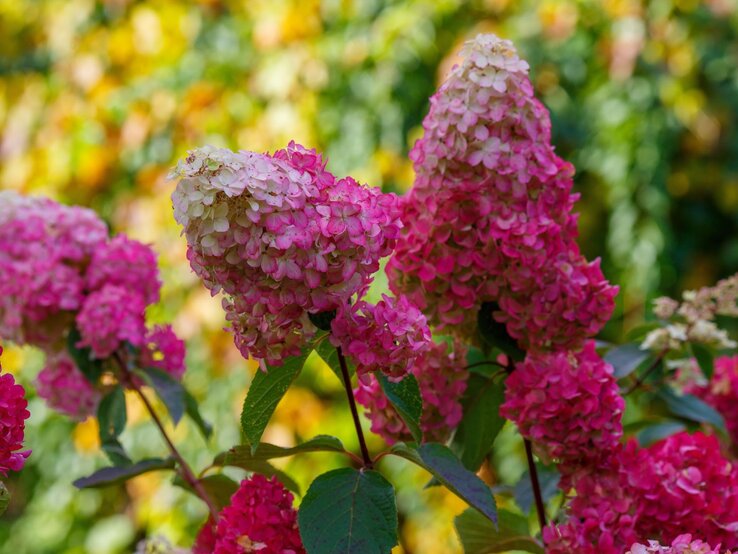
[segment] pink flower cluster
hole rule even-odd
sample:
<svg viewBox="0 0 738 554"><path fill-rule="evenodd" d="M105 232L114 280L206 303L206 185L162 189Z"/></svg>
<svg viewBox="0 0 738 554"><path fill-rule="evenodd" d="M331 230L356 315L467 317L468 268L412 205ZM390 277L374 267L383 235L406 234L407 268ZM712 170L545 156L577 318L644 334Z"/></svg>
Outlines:
<svg viewBox="0 0 738 554"><path fill-rule="evenodd" d="M27 402L25 398L25 392L22 386L15 383L14 377L9 373L0 374L0 475L7 476L9 471L20 471L31 452L30 450L22 451L24 437L25 421L30 415L27 409ZM2 353L2 347L0 347L0 356Z"/></svg>
<svg viewBox="0 0 738 554"><path fill-rule="evenodd" d="M580 352L529 353L523 363L518 364L506 381L506 400L499 410L502 416L516 423L522 435L531 440L542 460L557 461L563 473L587 466L592 467L612 456L617 449L623 432L621 420L625 405L611 367L600 358L595 349L594 341L589 340Z"/></svg>
<svg viewBox="0 0 738 554"><path fill-rule="evenodd" d="M244 554L256 552L263 554L305 554L297 525L297 513L293 507L293 496L274 478L268 479L261 475L256 474L242 481L239 488L231 498L231 504L221 510L216 529L210 520L200 532L193 550L194 554Z"/></svg>
<svg viewBox="0 0 738 554"><path fill-rule="evenodd" d="M460 422L463 414L462 410L461 399L466 389L469 374L466 368L466 347L458 340L452 347L445 343L432 343L430 348L419 355L410 369L410 373L415 376L419 386L423 405L420 425L425 441L444 443ZM371 430L384 438L389 445L399 441L411 441L413 438L406 426L383 392L377 378L372 374L367 379L359 381L355 394L356 400L367 409L366 414L371 422Z"/></svg>
<svg viewBox="0 0 738 554"><path fill-rule="evenodd" d="M350 178L337 179L327 170L320 154L293 143L272 155L207 147L191 151L186 159L180 161L173 175L181 178L173 194L174 215L187 237L189 263L213 294L224 290L223 304L235 335L236 344L243 355L264 359L271 363L281 363L285 357L296 354L315 331L307 315L335 309L346 304L353 295L361 296L379 267L379 259L390 254L400 229L397 197L360 184Z"/></svg>
<svg viewBox="0 0 738 554"><path fill-rule="evenodd" d="M96 413L102 393L89 382L65 351L47 354L45 366L36 378L36 387L38 395L43 398L50 407L57 411L66 415L75 420L81 421Z"/></svg>
<svg viewBox="0 0 738 554"><path fill-rule="evenodd" d="M731 548L738 548L738 469L722 455L717 438L700 433L690 434L682 431L643 450L632 441L612 460L610 466L594 472L582 472L567 481L577 493L568 505L569 521L563 525L547 527L544 533L548 553L589 552L607 554L619 554L639 540L654 539L669 542L685 532L699 534L705 541ZM596 545L598 550L586 550L585 545Z"/></svg>
<svg viewBox="0 0 738 554"><path fill-rule="evenodd" d="M84 271L95 249L107 240L107 227L92 211L82 208L64 206L45 198L22 196L10 191L0 191L0 317L0 337L22 344L47 345L59 340L67 329L71 313L81 308L85 295L85 280Z"/></svg>
<svg viewBox="0 0 738 554"><path fill-rule="evenodd" d="M714 361L714 373L708 384L704 385L694 384L688 387L689 392L699 397L714 408L723 416L728 430L734 443L738 444L738 356L719 356Z"/></svg>
<svg viewBox="0 0 738 554"><path fill-rule="evenodd" d="M678 536L669 546L663 546L657 541L649 541L648 545L640 544L634 544L626 554L721 554L720 545L717 545L714 549L708 544L700 540L693 540L691 533ZM723 554L731 554L728 550Z"/></svg>
<svg viewBox="0 0 738 554"><path fill-rule="evenodd" d="M177 337L170 325L157 325L148 331L144 339L144 346L140 351L137 363L138 367L145 368L152 367L164 371L177 380L181 380L185 371L185 357L186 351L184 341Z"/></svg>
<svg viewBox="0 0 738 554"><path fill-rule="evenodd" d="M424 315L403 296L395 298L382 294L382 299L375 305L360 300L353 307L341 306L331 324L331 343L353 359L360 379L365 379L371 372L380 371L393 381L400 381L410 370L416 358L429 349L431 342L431 334Z"/></svg>
<svg viewBox="0 0 738 554"><path fill-rule="evenodd" d="M519 58L511 42L482 34L465 46L462 60L432 98L430 111L423 123L425 134L410 151L417 177L413 188L402 204L404 229L387 269L392 291L406 294L441 328L448 326L469 336L475 324L478 311L484 302L497 302L501 309L494 316L506 325L509 333L526 349L578 348L586 338L595 335L611 315L617 290L606 281L597 262L587 263L576 244L576 217L570 212L577 195L571 194L573 167L556 156L550 141L550 122L547 110L534 96L526 62Z"/></svg>

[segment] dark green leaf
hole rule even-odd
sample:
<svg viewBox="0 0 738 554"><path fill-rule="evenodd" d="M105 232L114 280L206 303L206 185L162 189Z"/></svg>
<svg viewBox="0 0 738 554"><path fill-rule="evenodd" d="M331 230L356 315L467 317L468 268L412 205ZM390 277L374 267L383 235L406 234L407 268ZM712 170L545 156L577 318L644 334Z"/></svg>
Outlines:
<svg viewBox="0 0 738 554"><path fill-rule="evenodd" d="M383 391L407 427L415 441L422 442L422 432L419 424L422 411L422 402L420 390L417 381L413 375L409 374L404 377L401 381L396 383L391 381L382 373L377 373L377 377Z"/></svg>
<svg viewBox="0 0 738 554"><path fill-rule="evenodd" d="M714 355L708 347L702 344L691 343L692 352L698 363L700 368L705 376L708 380L712 378L714 371Z"/></svg>
<svg viewBox="0 0 738 554"><path fill-rule="evenodd" d="M474 473L465 468L462 463L453 453L450 449L440 444L432 443L427 443L415 449L400 443L392 447L391 453L409 460L430 472L435 477L448 489L492 521L496 522L497 512L495 500L489 487Z"/></svg>
<svg viewBox="0 0 738 554"><path fill-rule="evenodd" d="M101 442L104 443L110 439L115 439L122 433L126 425L127 419L125 396L123 389L119 384L101 400L97 412Z"/></svg>
<svg viewBox="0 0 738 554"><path fill-rule="evenodd" d="M666 404L669 409L673 414L692 421L703 423L708 423L712 425L723 433L727 433L724 419L716 410L694 395L686 394L679 396L669 388L664 388L659 391L658 395Z"/></svg>
<svg viewBox="0 0 738 554"><path fill-rule="evenodd" d="M514 487L514 497L518 506L524 514L529 514L534 504L534 495L529 471L526 470ZM541 489L541 493L544 503L546 503L559 493L558 484L560 479L560 475L556 470L551 470L540 464L536 464L537 472Z"/></svg>
<svg viewBox="0 0 738 554"><path fill-rule="evenodd" d="M326 338L317 342L315 349L318 354L329 367L342 383L343 383L342 373L338 356L337 349L332 345L327 337ZM355 365L346 357L347 367L350 376L353 376L355 372Z"/></svg>
<svg viewBox="0 0 738 554"><path fill-rule="evenodd" d="M483 351L475 347L470 347L467 354L466 361L470 372L474 374L479 374L490 377L498 373L500 368L496 361L491 359L493 356L485 354Z"/></svg>
<svg viewBox="0 0 738 554"><path fill-rule="evenodd" d="M67 336L67 350L77 366L88 381L94 385L97 385L103 372L102 360L93 358L91 349L87 348L80 348L75 345L81 340L81 336L75 325L70 330Z"/></svg>
<svg viewBox="0 0 738 554"><path fill-rule="evenodd" d="M181 419L185 412L186 406L185 392L181 383L173 378L167 373L159 369L158 368L143 368L136 372L143 375L148 383L152 386L166 406L173 423L176 426Z"/></svg>
<svg viewBox="0 0 738 554"><path fill-rule="evenodd" d="M294 447L282 447L267 443L259 443L256 449L243 445L237 446L224 453L219 454L215 459L214 464L219 466L224 465L243 467L244 464L257 460L266 460L291 456L299 453L314 452L345 452L344 447L339 439L325 435L319 435Z"/></svg>
<svg viewBox="0 0 738 554"><path fill-rule="evenodd" d="M481 554L498 553L512 551L522 551L537 554L545 554L542 545L530 535L527 518L504 510L499 510L499 524L498 528L475 510L469 509L455 519L455 525L462 544L465 554Z"/></svg>
<svg viewBox="0 0 738 554"><path fill-rule="evenodd" d="M200 413L197 401L193 395L188 390L184 389L185 412L191 418L205 438L209 439L212 434L212 425L203 419Z"/></svg>
<svg viewBox="0 0 738 554"><path fill-rule="evenodd" d="M3 482L0 481L0 516L2 516L7 509L11 497L10 493L6 487Z"/></svg>
<svg viewBox="0 0 738 554"><path fill-rule="evenodd" d="M459 454L464 466L475 472L478 470L491 448L506 420L499 415L499 408L504 400L504 384L478 375L471 375L466 392L462 401L464 412L462 420L455 434L451 447Z"/></svg>
<svg viewBox="0 0 738 554"><path fill-rule="evenodd" d="M115 466L124 466L131 465L132 461L126 453L124 448L117 438L112 437L108 437L105 441L101 442L101 447L102 449L110 460Z"/></svg>
<svg viewBox="0 0 738 554"><path fill-rule="evenodd" d="M514 361L522 361L525 357L525 352L519 348L517 342L508 333L505 324L499 322L494 319L494 312L499 311L499 307L496 303L490 302L485 302L481 307L478 313L478 331L483 343L489 348L499 348Z"/></svg>
<svg viewBox="0 0 738 554"><path fill-rule="evenodd" d="M170 458L165 459L155 458L140 461L134 464L120 467L107 467L99 470L87 477L76 480L73 484L78 488L94 488L103 487L120 483L137 476L151 471L167 469L172 469L176 466L174 460Z"/></svg>
<svg viewBox="0 0 738 554"><path fill-rule="evenodd" d="M312 351L312 346L307 346L301 355L287 358L281 366L268 367L267 372L257 371L246 396L241 417L241 423L244 434L253 448L257 446L266 427L279 402L301 371L307 358Z"/></svg>
<svg viewBox="0 0 738 554"><path fill-rule="evenodd" d="M625 377L630 374L643 362L652 355L649 350L641 350L637 344L625 344L609 350L604 356L604 360L614 367L614 378L619 379Z"/></svg>
<svg viewBox="0 0 738 554"><path fill-rule="evenodd" d="M221 473L204 477L198 480L200 484L219 510L230 504L230 498L235 493L239 486L237 482ZM177 474L173 482L177 486L185 489L195 494L191 486Z"/></svg>
<svg viewBox="0 0 738 554"><path fill-rule="evenodd" d="M678 432L685 430L685 424L678 422L672 421L649 425L648 425L637 434L637 441L642 447L646 447L653 443L658 441Z"/></svg>
<svg viewBox="0 0 738 554"><path fill-rule="evenodd" d="M331 471L318 477L310 486L299 509L298 522L302 539L308 554L388 554L397 543L397 531L398 525L394 491L392 485L377 471L344 468Z"/></svg>

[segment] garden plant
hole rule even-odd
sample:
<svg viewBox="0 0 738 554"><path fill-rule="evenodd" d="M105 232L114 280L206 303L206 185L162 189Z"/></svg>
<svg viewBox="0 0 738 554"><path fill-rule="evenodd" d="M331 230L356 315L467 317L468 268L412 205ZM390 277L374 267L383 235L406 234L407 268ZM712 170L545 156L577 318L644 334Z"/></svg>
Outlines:
<svg viewBox="0 0 738 554"><path fill-rule="evenodd" d="M237 351L259 364L242 404L240 444L214 455L209 467L191 467L169 429L188 417L206 438L213 432L186 386L185 345L169 325L147 325L146 309L159 301L161 284L154 249L123 234L111 236L103 220L91 210L7 191L0 191L0 339L43 350L46 364L36 379L36 392L53 409L75 420L98 419L100 444L110 465L73 481L80 489L112 486L150 472L170 472L174 483L198 497L207 511L189 545L175 546L155 536L138 544L138 552L213 554L387 554L399 545L396 492L382 468L392 457L427 471L427 488L444 487L469 506L454 521L466 554L516 551L559 554L727 553L738 548L738 357L724 322L738 316L738 275L673 298L656 298L648 321L632 329L623 345L597 339L615 310L618 288L579 249L573 166L553 151L549 112L536 97L527 65L510 41L482 33L464 45L460 58L431 99L421 135L411 150L414 187L402 197L330 172L323 154L292 141L272 154L203 146L190 150L171 172L173 217L181 227L190 267L212 296L219 296ZM344 447L348 438L320 434L288 448L262 440L276 409L311 357L322 359L344 389L359 450ZM23 388L7 373L0 373L0 477L21 471L36 445L24 445L24 422L29 416ZM120 439L128 422L126 394L138 397L162 438L162 456L133 460ZM507 420L516 426L526 454L527 471L515 488L496 482L495 444ZM345 465L319 474L304 493L275 459L340 454ZM362 417L387 447L371 450ZM371 297L369 290L384 272L390 289ZM15 500L0 482L0 512ZM244 471L242 480L233 478L233 467Z"/></svg>

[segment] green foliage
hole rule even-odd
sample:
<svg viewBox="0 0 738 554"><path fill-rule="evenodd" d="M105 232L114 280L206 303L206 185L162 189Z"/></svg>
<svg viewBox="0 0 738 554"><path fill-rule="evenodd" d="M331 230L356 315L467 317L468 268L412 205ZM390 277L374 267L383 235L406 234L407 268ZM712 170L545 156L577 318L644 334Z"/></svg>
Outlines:
<svg viewBox="0 0 738 554"><path fill-rule="evenodd" d="M399 443L391 448L392 454L406 459L427 470L442 484L452 492L493 522L497 523L497 509L495 500L489 487L476 475L464 467L462 463L449 448L443 445L432 443L427 443L415 448Z"/></svg>
<svg viewBox="0 0 738 554"><path fill-rule="evenodd" d="M526 470L515 485L513 492L516 504L524 514L529 514L534 506L534 494L529 470ZM540 464L536 464L537 473L541 490L541 494L544 504L559 494L558 486L560 479L560 474L554 469L548 468Z"/></svg>
<svg viewBox="0 0 738 554"><path fill-rule="evenodd" d="M208 496L219 510L230 504L231 496L237 491L239 484L235 481L224 474L214 474L198 479L199 483ZM175 485L185 489L194 494L196 494L192 487L178 475L177 475L173 481Z"/></svg>
<svg viewBox="0 0 738 554"><path fill-rule="evenodd" d="M129 465L131 461L118 439L125 428L127 421L127 414L124 390L121 385L117 385L100 401L97 414L101 446L112 463L117 466L124 466Z"/></svg>
<svg viewBox="0 0 738 554"><path fill-rule="evenodd" d="M122 466L107 467L99 470L87 477L78 479L73 484L80 489L104 487L119 484L139 475L153 471L170 469L174 469L175 463L172 458L153 458Z"/></svg>
<svg viewBox="0 0 738 554"><path fill-rule="evenodd" d="M690 394L677 395L670 387L664 387L658 392L658 397L663 400L671 413L690 421L709 424L722 433L727 434L724 418L713 408L697 397Z"/></svg>
<svg viewBox="0 0 738 554"><path fill-rule="evenodd" d="M712 378L714 371L714 356L709 347L699 343L692 343L690 346L693 354L698 363L700 368L704 375L708 380Z"/></svg>
<svg viewBox="0 0 738 554"><path fill-rule="evenodd" d="M299 509L298 522L302 539L308 554L387 554L397 543L398 524L394 488L382 475L375 471L344 468L331 471L320 476L312 483Z"/></svg>
<svg viewBox="0 0 738 554"><path fill-rule="evenodd" d="M11 495L4 483L0 480L0 517L4 514L10 502Z"/></svg>
<svg viewBox="0 0 738 554"><path fill-rule="evenodd" d="M401 381L396 383L389 380L384 374L378 373L377 378L383 391L392 405L400 416L410 432L415 441L421 442L423 435L419 424L423 409L420 391L417 381L412 374L406 375Z"/></svg>
<svg viewBox="0 0 738 554"><path fill-rule="evenodd" d="M613 366L615 379L620 379L626 377L632 373L646 360L652 357L650 351L640 349L639 345L632 343L627 343L608 350L603 359L608 363Z"/></svg>
<svg viewBox="0 0 738 554"><path fill-rule="evenodd" d="M103 372L102 361L92 357L91 349L78 347L77 343L81 340L81 336L76 326L72 326L67 336L67 350L77 366L88 381L94 385L98 383Z"/></svg>
<svg viewBox="0 0 738 554"><path fill-rule="evenodd" d="M159 397L164 403L175 426L179 423L186 410L185 390L181 383L173 378L168 373L156 368L143 368L136 372L145 377L146 381L153 387Z"/></svg>
<svg viewBox="0 0 738 554"><path fill-rule="evenodd" d="M214 465L238 465L260 460L266 460L290 456L300 453L317 452L335 452L342 453L346 451L340 440L335 437L324 435L319 435L293 447L282 447L266 443L259 443L255 449L249 446L237 446L217 456L214 461Z"/></svg>
<svg viewBox="0 0 738 554"><path fill-rule="evenodd" d="M511 551L522 551L537 554L545 554L542 546L537 540L530 536L527 519L517 514L504 510L498 511L499 522L497 527L475 510L468 509L456 518L455 523L458 534L463 546L465 554L482 554L501 553Z"/></svg>

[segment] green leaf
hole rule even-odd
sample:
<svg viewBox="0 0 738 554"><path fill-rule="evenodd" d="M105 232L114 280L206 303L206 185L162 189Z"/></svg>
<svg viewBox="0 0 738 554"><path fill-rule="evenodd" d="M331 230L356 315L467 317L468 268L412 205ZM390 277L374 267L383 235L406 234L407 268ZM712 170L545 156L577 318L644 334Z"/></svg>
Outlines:
<svg viewBox="0 0 738 554"><path fill-rule="evenodd" d="M81 336L76 326L72 326L67 336L67 350L77 366L88 381L94 385L97 385L103 372L102 360L93 358L91 349L87 348L80 348L75 345L81 340Z"/></svg>
<svg viewBox="0 0 738 554"><path fill-rule="evenodd" d="M223 474L216 474L204 477L198 480L210 499L214 502L219 511L230 503L231 496L235 493L239 486L237 482ZM193 489L182 477L178 475L173 479L173 484L190 492L196 494Z"/></svg>
<svg viewBox="0 0 738 554"><path fill-rule="evenodd" d="M682 423L673 421L649 425L648 425L639 432L636 437L638 442L641 447L646 447L653 443L686 429L686 426Z"/></svg>
<svg viewBox="0 0 738 554"><path fill-rule="evenodd" d="M150 367L141 369L136 372L143 375L148 383L153 387L157 394L166 406L173 423L176 426L183 416L185 412L186 406L185 392L182 384L167 373L157 368Z"/></svg>
<svg viewBox="0 0 738 554"><path fill-rule="evenodd" d="M388 554L397 543L398 518L393 487L382 475L375 471L344 468L331 471L320 476L312 483L303 500L298 512L298 523L302 539L308 554Z"/></svg>
<svg viewBox="0 0 738 554"><path fill-rule="evenodd" d="M268 367L267 372L257 371L246 396L241 417L241 423L243 431L252 448L256 448L267 425L279 402L301 371L307 358L312 351L312 346L308 345L301 355L287 358L281 366Z"/></svg>
<svg viewBox="0 0 738 554"><path fill-rule="evenodd" d="M714 358L713 354L709 348L702 344L692 343L691 346L692 352L698 363L700 368L705 376L708 380L712 378L714 371Z"/></svg>
<svg viewBox="0 0 738 554"><path fill-rule="evenodd" d="M335 452L342 453L346 451L340 440L334 437L326 435L320 435L293 447L282 447L267 443L259 443L256 449L243 445L236 446L228 451L220 454L215 458L214 465L222 466L226 465L242 467L242 464L249 463L255 460L266 460L291 456L296 454L310 452Z"/></svg>
<svg viewBox="0 0 738 554"><path fill-rule="evenodd" d="M686 394L679 396L669 388L664 388L659 391L658 395L666 404L668 408L673 414L692 421L711 424L724 434L727 434L724 418L716 410L694 395Z"/></svg>
<svg viewBox="0 0 738 554"><path fill-rule="evenodd" d="M382 373L377 373L377 377L383 391L407 427L415 441L422 442L422 431L419 424L422 413L422 402L420 390L417 381L413 375L409 374L404 377L401 381L396 383L391 381Z"/></svg>
<svg viewBox="0 0 738 554"><path fill-rule="evenodd" d="M651 352L647 350L641 350L637 344L628 343L611 349L602 358L614 368L614 378L619 379L625 377L635 371L641 363L651 356Z"/></svg>
<svg viewBox="0 0 738 554"><path fill-rule="evenodd" d="M316 344L315 350L318 354L338 378L341 383L343 383L342 371L340 365L337 350L330 342L327 337L322 340L319 340ZM346 357L347 367L350 376L355 375L355 366L348 357L347 359Z"/></svg>
<svg viewBox="0 0 738 554"><path fill-rule="evenodd" d="M504 425L505 419L499 415L499 407L504 401L504 384L482 376L473 374L470 378L462 403L464 411L462 419L454 436L452 447L460 456L461 460L466 468L476 472L479 468L490 451L497 436Z"/></svg>
<svg viewBox="0 0 738 554"><path fill-rule="evenodd" d="M516 484L513 492L516 503L524 514L529 514L534 504L534 495L529 471L527 469ZM558 485L560 480L560 474L556 470L551 470L540 464L536 464L542 498L545 504L559 493Z"/></svg>
<svg viewBox="0 0 738 554"><path fill-rule="evenodd" d="M203 419L200 413L197 401L193 395L186 389L184 389L185 412L193 421L201 432L205 439L209 439L212 434L212 425Z"/></svg>
<svg viewBox="0 0 738 554"><path fill-rule="evenodd" d="M124 466L131 465L133 462L127 454L124 448L117 438L112 437L108 437L105 441L101 442L101 447L104 452L112 463L116 466Z"/></svg>
<svg viewBox="0 0 738 554"><path fill-rule="evenodd" d="M6 487L3 482L0 481L0 517L4 514L9 504L11 497L10 493Z"/></svg>
<svg viewBox="0 0 738 554"><path fill-rule="evenodd" d="M455 525L464 550L464 554L478 554L499 553L511 551L522 551L537 554L545 554L542 545L530 535L527 518L504 510L499 511L499 524L497 528L486 518L473 509L468 509L455 519Z"/></svg>
<svg viewBox="0 0 738 554"><path fill-rule="evenodd" d="M497 510L495 500L489 487L474 473L468 470L449 448L440 444L432 443L427 443L415 449L399 442L391 448L390 453L404 458L427 470L443 484L448 489L492 521L497 522Z"/></svg>
<svg viewBox="0 0 738 554"><path fill-rule="evenodd" d="M506 326L494 319L494 312L498 311L499 307L496 303L490 302L485 302L481 307L477 315L478 331L483 343L490 348L499 348L514 361L522 361L525 357L525 352L519 348L517 342L508 334Z"/></svg>
<svg viewBox="0 0 738 554"><path fill-rule="evenodd" d="M157 470L174 469L175 463L172 458L163 459L159 458L152 458L137 462L134 464L126 466L107 467L99 470L87 477L76 480L73 484L78 488L96 488L108 486L121 483L127 480L142 474Z"/></svg>
<svg viewBox="0 0 738 554"><path fill-rule="evenodd" d="M101 399L97 413L101 442L103 443L110 439L116 439L123 431L127 422L127 416L124 389L119 385Z"/></svg>

